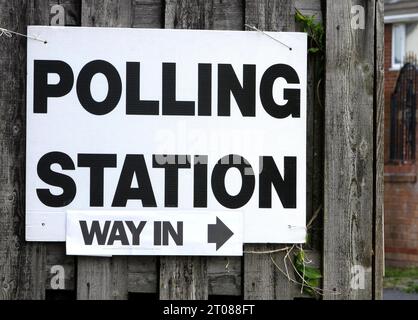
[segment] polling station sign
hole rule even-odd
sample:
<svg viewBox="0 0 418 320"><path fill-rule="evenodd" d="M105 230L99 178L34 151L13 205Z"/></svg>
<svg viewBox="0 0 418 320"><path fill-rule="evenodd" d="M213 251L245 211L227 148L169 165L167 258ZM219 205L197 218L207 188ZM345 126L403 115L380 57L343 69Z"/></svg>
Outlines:
<svg viewBox="0 0 418 320"><path fill-rule="evenodd" d="M44 39L46 43L28 40L27 83L26 220L26 240L31 241L71 241L78 249L72 254L94 253L81 235L93 236L91 246L111 248L123 244L125 238L121 233L126 232L129 240L124 253L141 254L141 243L147 243L147 249L156 254L163 251L152 249L153 241L134 242L132 236L144 222L144 240L167 234L165 254L233 254L227 243L300 243L305 241L306 205L306 96L307 40L305 33L292 33L225 31L49 27L33 26L28 28L28 34ZM226 244L220 247L208 241L208 226L219 221L230 231ZM196 246L195 239L202 239L202 251ZM157 222L166 227L152 228ZM180 246L179 233L186 245Z"/></svg>

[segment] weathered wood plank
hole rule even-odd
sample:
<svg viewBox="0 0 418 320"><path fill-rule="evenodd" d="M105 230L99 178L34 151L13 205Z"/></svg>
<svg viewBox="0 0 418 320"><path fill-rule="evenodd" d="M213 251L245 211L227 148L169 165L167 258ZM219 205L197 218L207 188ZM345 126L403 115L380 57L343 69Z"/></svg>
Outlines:
<svg viewBox="0 0 418 320"><path fill-rule="evenodd" d="M165 17L165 28L207 29L232 30L243 30L243 22L244 10L242 1L234 0L229 1L213 0L207 1L203 0L193 1L178 1L174 0L166 2Z"/></svg>
<svg viewBox="0 0 418 320"><path fill-rule="evenodd" d="M0 299L44 299L45 295L44 269L45 265L45 245L38 243L29 243L25 241L25 140L26 94L25 90L26 68L26 38L14 36L10 38L3 36L0 40L0 73L2 77L0 84L0 183ZM0 0L0 26L22 33L26 33L26 25L31 24L48 24L47 1L10 1Z"/></svg>
<svg viewBox="0 0 418 320"><path fill-rule="evenodd" d="M219 1L191 1L193 0L181 1L170 0L166 1L165 12L165 28L200 29L237 29L239 30L243 28L243 14L244 10L240 1L231 1L227 2ZM160 299L172 298L179 299L207 299L208 295L208 288L207 259L204 257L191 257L183 258L162 257L160 261ZM196 279L196 283L190 282L189 278ZM186 286L186 290L180 290L177 288ZM215 286L218 282L212 282Z"/></svg>
<svg viewBox="0 0 418 320"><path fill-rule="evenodd" d="M158 267L158 257L145 257L128 257L128 291L134 293L157 293L159 280L158 277L159 272ZM132 26L136 28L161 28L164 24L163 19L164 5L164 1L160 0L133 0Z"/></svg>
<svg viewBox="0 0 418 320"><path fill-rule="evenodd" d="M101 257L78 257L77 272L77 300L126 300L128 297L128 289L127 280L128 278L127 257L115 257L111 258Z"/></svg>
<svg viewBox="0 0 418 320"><path fill-rule="evenodd" d="M159 274L160 280L160 299L164 300L169 299L182 300L193 299L202 300L208 298L207 257L160 257L160 270ZM212 23L213 15L213 7L211 3L199 0L197 1L189 0L183 1L167 0L165 8L165 28L202 29L208 29Z"/></svg>
<svg viewBox="0 0 418 320"><path fill-rule="evenodd" d="M208 262L209 295L217 295L240 296L242 292L242 279L241 275L242 271L242 261L241 257L212 257L208 258Z"/></svg>
<svg viewBox="0 0 418 320"><path fill-rule="evenodd" d="M213 5L212 1L196 0L187 0L183 1L175 0L167 0L165 8L165 28L170 29L176 28L179 29L210 29L210 27L213 23Z"/></svg>
<svg viewBox="0 0 418 320"><path fill-rule="evenodd" d="M160 257L160 300L204 300L208 298L207 261L205 257Z"/></svg>
<svg viewBox="0 0 418 320"><path fill-rule="evenodd" d="M324 200L324 288L336 291L339 296L326 291L325 299L372 299L373 221L374 178L373 173L373 126L375 54L374 50L375 36L375 1L327 1L326 52L326 71L325 125ZM351 27L351 9L352 5L361 5L365 10L365 29L355 29Z"/></svg>
<svg viewBox="0 0 418 320"><path fill-rule="evenodd" d="M213 0L213 29L218 30L244 30L244 6L242 0L231 0L227 1L221 0Z"/></svg>
<svg viewBox="0 0 418 320"><path fill-rule="evenodd" d="M75 290L75 258L72 256L67 256L65 250L65 243L46 243L46 268L45 285L47 290ZM81 23L81 0L49 0L49 7L45 9L45 14L48 14L49 24L52 25L79 26ZM63 7L64 18L56 15L62 13L57 10L56 5L59 5ZM58 283L61 271L64 271L64 284Z"/></svg>
<svg viewBox="0 0 418 320"><path fill-rule="evenodd" d="M244 256L244 285L243 289L244 293L244 299L291 299L299 295L299 288L293 283L288 280L286 276L282 274L272 262L272 258L283 267L283 259L286 253L284 252L277 252L272 254L260 254L246 253ZM294 8L295 4L293 0L288 0L279 2L266 0L259 1L251 0L247 0L245 10L245 23L267 31L295 31L295 27ZM245 245L245 252L258 251L266 251L275 250L284 246L276 245Z"/></svg>
<svg viewBox="0 0 418 320"><path fill-rule="evenodd" d="M246 252L244 255L244 285L243 289L244 293L244 299L249 300L289 300L302 295L301 294L297 285L289 280L285 271L286 267L284 263L284 258L287 252L277 252L269 254L261 254L251 253L251 251L258 252L271 251L283 248L283 246L270 244L260 245L247 245L244 246ZM289 276L295 278L291 265L287 260L287 267L289 270ZM293 259L293 255L289 258Z"/></svg>
<svg viewBox="0 0 418 320"><path fill-rule="evenodd" d="M295 31L295 20L294 16L295 10L295 4L294 0L275 1L273 0L245 0L245 23L256 27L265 31Z"/></svg>
<svg viewBox="0 0 418 320"><path fill-rule="evenodd" d="M48 25L49 10L48 1L42 0L32 0L27 3L27 25Z"/></svg>
<svg viewBox="0 0 418 320"><path fill-rule="evenodd" d="M128 292L153 293L158 293L158 274L157 257L135 257L131 256L133 257L128 257Z"/></svg>
<svg viewBox="0 0 418 320"><path fill-rule="evenodd" d="M383 296L384 255L384 0L376 0L376 32L375 83L375 173L375 208L374 255L374 298L381 300Z"/></svg>
<svg viewBox="0 0 418 320"><path fill-rule="evenodd" d="M132 1L120 0L109 1L103 0L82 0L82 11L81 20L82 26L99 27L132 27L132 22L133 14Z"/></svg>
<svg viewBox="0 0 418 320"><path fill-rule="evenodd" d="M242 293L242 279L241 275L242 271L242 258L238 257L207 257L208 273L208 291L209 295L223 295L240 296ZM243 1L239 0L221 1L223 0L214 0L212 3L212 15L213 19L209 29L222 30L243 30L244 26L244 6Z"/></svg>
<svg viewBox="0 0 418 320"><path fill-rule="evenodd" d="M91 257L78 257L77 274L77 299L119 299L124 300L128 298L128 263L126 257L101 258ZM82 14L81 21L83 26L120 27L131 27L132 23L132 2L128 1L82 0Z"/></svg>
<svg viewBox="0 0 418 320"><path fill-rule="evenodd" d="M144 28L164 28L163 12L164 13L164 0L134 0L133 17L133 27Z"/></svg>

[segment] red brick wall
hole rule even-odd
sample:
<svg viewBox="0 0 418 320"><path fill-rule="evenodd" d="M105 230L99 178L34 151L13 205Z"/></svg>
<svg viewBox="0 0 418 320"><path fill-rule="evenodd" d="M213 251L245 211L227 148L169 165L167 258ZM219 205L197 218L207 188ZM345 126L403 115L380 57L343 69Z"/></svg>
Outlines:
<svg viewBox="0 0 418 320"><path fill-rule="evenodd" d="M418 185L416 177L416 165L393 165L385 163L385 246L386 264L390 266L418 266ZM390 97L395 87L398 75L398 71L391 71L392 25L385 24L385 29L385 96L385 161L387 162L389 158L390 111Z"/></svg>

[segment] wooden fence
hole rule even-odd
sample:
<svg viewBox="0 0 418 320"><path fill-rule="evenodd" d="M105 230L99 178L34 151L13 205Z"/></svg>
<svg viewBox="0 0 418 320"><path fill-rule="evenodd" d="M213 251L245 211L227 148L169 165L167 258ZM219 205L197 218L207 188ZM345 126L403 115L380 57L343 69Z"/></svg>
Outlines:
<svg viewBox="0 0 418 320"><path fill-rule="evenodd" d="M0 27L24 33L27 25L62 24L76 26L245 30L245 24L272 31L296 31L301 29L295 21L295 8L325 25L326 55L324 60L313 55L308 58L307 221L314 217L309 233L311 240L306 252L323 274L321 285L324 299L380 299L382 295L383 247L383 0L177 0L0 0ZM25 103L26 39L19 37L6 37L0 37L0 244L0 299L126 299L130 298L191 299L207 299L212 296L225 296L248 299L292 299L304 296L299 286L282 273L286 251L276 251L281 245L245 245L246 254L242 257L127 257L102 258L65 256L64 243L28 243L24 241L25 219ZM365 27L355 29L352 25L355 4L364 7ZM316 72L317 66L327 69L324 77ZM257 252L271 250L275 252L262 254ZM64 19L59 14L63 7ZM289 274L294 278L292 267Z"/></svg>

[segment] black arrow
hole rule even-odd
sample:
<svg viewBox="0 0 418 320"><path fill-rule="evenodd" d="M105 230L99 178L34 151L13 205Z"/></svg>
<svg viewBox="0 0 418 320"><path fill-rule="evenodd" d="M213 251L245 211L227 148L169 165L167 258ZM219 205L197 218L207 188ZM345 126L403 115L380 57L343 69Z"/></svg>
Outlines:
<svg viewBox="0 0 418 320"><path fill-rule="evenodd" d="M208 243L216 243L216 250L223 246L224 243L232 237L233 233L217 216L216 223L217 224L209 224L208 227Z"/></svg>

